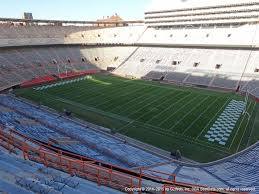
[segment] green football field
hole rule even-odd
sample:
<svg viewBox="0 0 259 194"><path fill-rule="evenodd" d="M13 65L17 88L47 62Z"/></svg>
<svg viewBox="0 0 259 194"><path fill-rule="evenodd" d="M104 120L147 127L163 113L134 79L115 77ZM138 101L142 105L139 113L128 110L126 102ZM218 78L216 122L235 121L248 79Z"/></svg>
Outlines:
<svg viewBox="0 0 259 194"><path fill-rule="evenodd" d="M85 77L83 80L72 83L59 82L63 84L24 89L15 90L16 95L20 96L45 105L60 111L66 109L72 111L74 116L87 121L112 129L113 132L117 132L166 150L171 151L180 150L182 155L191 159L202 162L206 162L216 160L237 152L256 142L259 138L259 105L252 100L248 102L247 107L250 117L246 114L240 116L233 129L225 145L221 145L217 142L210 142L205 136L221 114L232 100L244 101L244 98L232 93L227 93L219 92L161 84L148 81L126 79L112 76L98 75Z"/></svg>

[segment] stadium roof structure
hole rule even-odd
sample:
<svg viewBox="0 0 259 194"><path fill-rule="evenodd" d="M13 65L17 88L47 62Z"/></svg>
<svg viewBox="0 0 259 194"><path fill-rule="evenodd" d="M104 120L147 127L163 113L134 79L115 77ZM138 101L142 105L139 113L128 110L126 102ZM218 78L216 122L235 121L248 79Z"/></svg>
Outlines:
<svg viewBox="0 0 259 194"><path fill-rule="evenodd" d="M0 22L9 22L32 23L39 23L56 24L85 24L83 25L90 24L94 25L103 24L138 24L140 23L141 24L145 22L141 20L120 21L79 21L73 20L75 21L63 20L51 20L37 19L29 20L25 19L11 18L0 18Z"/></svg>
<svg viewBox="0 0 259 194"><path fill-rule="evenodd" d="M254 4L259 3L259 1L257 0L216 0L218 1L212 0L173 0L175 1L169 0L164 0L163 4L162 2L161 4L161 0L154 0L148 8L147 7L146 13L148 12L159 11L164 12L172 10L183 9L187 9L210 7L223 6L227 7L228 6L233 6L236 4Z"/></svg>

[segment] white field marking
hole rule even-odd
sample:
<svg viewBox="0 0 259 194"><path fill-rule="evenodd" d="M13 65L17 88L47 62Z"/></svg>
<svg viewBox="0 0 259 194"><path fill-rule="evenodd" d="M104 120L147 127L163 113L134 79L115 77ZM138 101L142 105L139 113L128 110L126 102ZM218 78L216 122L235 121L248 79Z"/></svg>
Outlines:
<svg viewBox="0 0 259 194"><path fill-rule="evenodd" d="M193 121L192 122L184 131L182 134L186 134L184 133L189 130L192 125L198 120L200 119L202 115L208 111L215 103L219 98L218 96L205 110L200 113L198 117L195 117L197 118Z"/></svg>
<svg viewBox="0 0 259 194"><path fill-rule="evenodd" d="M138 122L136 118L135 120L133 120L118 130L118 132L121 131L128 126L137 121ZM150 126L155 127L153 125ZM153 96L152 95L152 97L153 97ZM142 116L142 115L141 114L141 116ZM142 123L142 122L141 121L141 123ZM164 130L164 129L163 128L163 130Z"/></svg>
<svg viewBox="0 0 259 194"><path fill-rule="evenodd" d="M254 122L253 122L253 127L252 128L253 130L251 131L246 147L248 147L251 141L251 135L252 135L255 129L255 124L257 121L259 121L259 119L257 120L257 118L255 117ZM256 104L256 101L255 104ZM256 105L255 106L256 106ZM256 116L256 115L255 115Z"/></svg>
<svg viewBox="0 0 259 194"><path fill-rule="evenodd" d="M120 132L130 125L134 123L135 121L136 120L132 120L132 121L120 128L115 132Z"/></svg>
<svg viewBox="0 0 259 194"><path fill-rule="evenodd" d="M128 120L133 121L135 120L131 120L126 117L122 117L120 116L109 112L103 111L99 109L91 107L84 105L81 104L76 102L65 99L59 97L55 97L56 101L58 101L68 104L81 108L91 111L95 113L96 113L112 118L122 121L128 122L130 121Z"/></svg>
<svg viewBox="0 0 259 194"><path fill-rule="evenodd" d="M82 89L82 86L80 85L74 85L74 88L73 86L71 90L71 88L67 89L64 90L64 87L56 88L55 89L56 94L57 92L61 91L63 95L70 95L71 93L72 92L73 92L77 89ZM84 93L84 91L81 95L77 95L77 97L79 97L83 95ZM93 91L97 90L95 87L95 90L87 90L89 91ZM48 91L45 92L50 93Z"/></svg>
<svg viewBox="0 0 259 194"><path fill-rule="evenodd" d="M152 92L153 92L157 89L153 90L148 90L147 93L142 94L144 95L139 95L139 96L130 100L124 104L123 105L123 106L131 103L140 98L144 98L143 97L147 95L145 94L151 93L151 94L148 95L151 95L151 96L150 96L142 101L139 101L139 103L141 103L150 98L152 98L156 95L154 94L152 95ZM118 107L121 108L121 106L119 106L112 108L111 111L114 110L116 110ZM144 90L147 88L151 89L154 87L150 86L152 87L140 88ZM163 92L165 91L161 91L158 93ZM124 112L123 110L122 112Z"/></svg>
<svg viewBox="0 0 259 194"><path fill-rule="evenodd" d="M225 147L224 147L220 145L213 144L213 146L211 146L211 144L207 141L202 140L198 140L193 142L201 142L201 144L203 144L211 148L216 147L222 151L223 148L225 150L223 152L227 153L231 153L230 150Z"/></svg>
<svg viewBox="0 0 259 194"><path fill-rule="evenodd" d="M150 94L150 96L149 97L144 99L144 100L137 102L135 103L140 104L141 104L145 101L153 98L157 96L155 95L162 93L166 91L162 91L161 89L161 91L157 93L154 95ZM137 98L143 98L143 97L141 94L140 96L131 100L124 104L122 105L124 106L133 102L137 100L139 99ZM128 106L126 107L128 108L123 109L123 111L118 114L121 114L126 111L130 109L132 107ZM130 117L131 114L127 116L128 117ZM154 102L156 100L155 98ZM124 107L119 107L122 108ZM153 90L152 92L154 92Z"/></svg>
<svg viewBox="0 0 259 194"><path fill-rule="evenodd" d="M185 107L190 104L198 98L200 97L198 94L197 96L192 99L193 100L188 101L188 103L184 104L185 105L180 107L182 108L180 108L168 117L159 123L158 126L161 126L162 125L167 121L174 115L184 108Z"/></svg>
<svg viewBox="0 0 259 194"><path fill-rule="evenodd" d="M218 116L218 115L230 100L228 97L226 101L222 106L217 112L214 116L203 129L195 139L196 140L199 138L204 131L210 124L211 122L215 120L216 116Z"/></svg>
<svg viewBox="0 0 259 194"><path fill-rule="evenodd" d="M145 97L148 93L150 96L142 101L139 101L138 105L139 104L140 104L148 99L152 98L155 96L150 92L154 92L154 90L150 90L148 91L143 95L139 95L138 97L134 98L123 104L121 105L124 106L133 102L139 99L139 98L143 98L144 95ZM117 109L121 110L119 109L123 107L120 106L116 106L110 110L110 112L115 110ZM125 112L124 111L129 109L130 108L132 107L127 107L129 108L125 108L121 113ZM161 91L158 93L163 92L165 91ZM150 93L152 94L149 94Z"/></svg>
<svg viewBox="0 0 259 194"><path fill-rule="evenodd" d="M114 118L119 120L123 119L120 117L116 117L115 114L107 112L102 112L104 111L98 112L97 110L99 109L95 109L91 111L93 111L97 113L106 115L112 118ZM82 107L82 105L65 99L59 98L61 97L55 97L54 95L55 100L63 102L80 107ZM194 142L197 144L202 145L204 144L197 141L193 141L193 138L175 133L176 134L176 138L182 138L180 137L187 138L185 141ZM161 135L162 134L158 132L161 130L165 130L164 129L150 124L148 124L142 122L138 122L145 126L149 126L153 128L152 130L157 132ZM220 147L216 146L216 147L211 146L205 142L206 146L210 148L224 153L229 153L225 151L223 151ZM136 121L134 120L129 121L123 120L130 123L128 124L119 130L120 131L125 127L134 122ZM90 107L83 105L84 108L88 109ZM52 97L49 93L48 95L51 97ZM171 136L173 135L171 134L167 134ZM125 118L124 116L124 118L128 120L128 118ZM175 137L174 135L173 137Z"/></svg>
<svg viewBox="0 0 259 194"><path fill-rule="evenodd" d="M246 117L246 115L242 115L244 116L240 118L242 118L240 123L239 124L238 128L234 136L231 141L231 143L229 147L229 149L230 149L233 143L235 138L236 138L237 135L239 130L240 130L241 125ZM250 102L247 109L248 111L252 102Z"/></svg>
<svg viewBox="0 0 259 194"><path fill-rule="evenodd" d="M234 142L234 140L235 140L237 136L239 131L240 131L242 124L246 117L246 115L243 115L241 122L240 122L237 130L233 138L232 139L231 143L229 147L230 150L232 146ZM250 106L251 106L252 102L250 102L247 110L249 110ZM239 147L241 142L240 140L239 144L238 149ZM247 123L248 124L250 119L249 119ZM242 140L244 133L243 134L241 140ZM247 128L247 125L246 126ZM244 131L245 133L245 130Z"/></svg>
<svg viewBox="0 0 259 194"><path fill-rule="evenodd" d="M56 84L65 83L62 85L57 85L60 87L57 87L57 86L44 89L41 90L44 91L48 91L48 89L55 88L55 91L60 91L61 90L62 91L64 86L69 86L67 85L71 86L71 84L78 84L79 82L73 82L70 84L66 83L66 81L63 81L55 83ZM50 86L55 84L51 84L49 85L44 85L46 86ZM86 79L79 81L81 82L82 81L86 81L84 80ZM39 87L43 87L45 86L41 86ZM75 86L77 85L73 85Z"/></svg>
<svg viewBox="0 0 259 194"><path fill-rule="evenodd" d="M242 135L241 139L237 148L236 152L238 152L239 149L244 135L246 131L247 127L252 116L252 114L248 119L247 123L246 124L245 129ZM256 103L257 102L254 102L254 105L252 111L253 113ZM241 126L241 125L240 124L240 126Z"/></svg>
<svg viewBox="0 0 259 194"><path fill-rule="evenodd" d="M103 95L103 90L105 90L105 88L98 88L95 86L91 86L93 87L92 89L83 91L82 94L77 96L79 100L80 99L82 98L80 97L85 97L85 94L88 93L88 94L93 92L97 92L99 96L100 95ZM109 91L119 90L118 89L118 87L119 85L115 87L110 89ZM93 98L91 97L95 98L96 96L96 94L92 94L94 95L90 95L90 98ZM119 89L129 87L128 85L123 86L122 84L123 87L119 87L121 88ZM82 88L82 86L76 88L81 90Z"/></svg>
<svg viewBox="0 0 259 194"><path fill-rule="evenodd" d="M112 97L108 97L107 96L106 100L101 103L96 104L95 103L96 107L101 106L110 102L118 98L123 97L125 96L134 94L141 90L149 89L147 90L147 94L148 93L152 91L153 90L149 90L153 88L152 87L142 88L137 87L133 87L132 89L125 93L121 92L121 90L120 90L115 94L114 92L112 96ZM102 96L106 96L106 94L101 94ZM117 95L117 93L118 93L120 94ZM139 98L141 96L140 94ZM114 97L115 95L115 98L112 98Z"/></svg>
<svg viewBox="0 0 259 194"><path fill-rule="evenodd" d="M162 96L157 97L157 95L166 92L166 94L175 93L175 91L173 91L169 92L164 90L159 92L158 92L155 94L151 95L152 98L156 98L155 99L148 103L143 106L142 106L134 111L127 116L129 117L134 114L138 112L140 112L138 111L146 107L146 106L150 106L148 105L155 103L153 102L157 102L157 101L162 99L166 97L162 95ZM151 98L147 98L145 99L144 99L136 104L140 105L143 103L149 99ZM126 110L128 110L128 108L124 110L123 109L122 113Z"/></svg>
<svg viewBox="0 0 259 194"><path fill-rule="evenodd" d="M174 91L170 91L172 92L167 92L168 95L162 96L159 97L143 106L138 109L130 114L128 117L131 117L129 116L133 115L141 110L146 107L149 106L154 103L161 100L161 99L166 98L170 95L174 94L176 92ZM146 112L140 116L136 119L134 120L137 120L143 116L144 115L148 113L149 112L151 111L148 111ZM147 99L143 100L140 104L141 104L146 101L146 100Z"/></svg>
<svg viewBox="0 0 259 194"><path fill-rule="evenodd" d="M83 91L81 95L77 95L77 99L80 100L83 96L84 98L86 93L90 93L94 91L95 92L100 92L100 93L102 92L104 88L98 88L94 86L92 86L92 89L85 91ZM81 91L83 87L81 86L83 85L74 85L76 86L72 89L74 90L67 90L64 92L61 93L67 95L71 94L72 91L73 93L75 89L80 89ZM123 86L124 81L123 82L123 83L117 85L117 86L110 90L111 91L119 89L116 87L121 86ZM91 94L89 99L93 98L93 100L96 96L96 94L92 95ZM126 85L123 87L120 88L125 88L130 86ZM89 87L89 83L86 82L88 85ZM62 92L62 87L60 89ZM97 95L101 95L103 94L99 94ZM133 80L128 80L131 81ZM132 86L134 86L133 84ZM57 91L59 91L58 89Z"/></svg>
<svg viewBox="0 0 259 194"><path fill-rule="evenodd" d="M183 134L191 128L189 127L193 127L192 126L196 121L200 119L202 115L208 111L215 103L220 97L218 97L212 102L214 103L210 103L212 104L206 108L199 116L200 117L198 117L185 129Z"/></svg>
<svg viewBox="0 0 259 194"><path fill-rule="evenodd" d="M134 87L131 89L137 89L136 86L137 84L140 85L144 85L151 86L146 88L155 87L155 85L150 84L146 84L134 83L134 85L130 85ZM120 92L121 89L129 87L129 85L125 85L125 86L117 88L117 86L112 90L118 90L114 93L120 93L121 91ZM127 81L122 81L125 82L130 82L134 80L125 80ZM107 94L98 94L100 95L104 95L104 96ZM123 84L118 84L118 86L121 85ZM139 88L142 89L146 89L144 88ZM107 102L109 101L105 101L105 103ZM121 95L124 96L126 95ZM99 106L98 104L97 106ZM114 97L114 94L113 95Z"/></svg>
<svg viewBox="0 0 259 194"><path fill-rule="evenodd" d="M94 91L94 92L98 92L98 94L94 94L90 96L92 97L88 98L90 100L86 102L88 102L88 103L93 101L95 100L97 95L100 96L105 96L107 95L106 92L103 92L103 89L98 89L96 90L90 90L82 92L82 94L76 97L78 98L75 99L79 100L83 98L85 98L85 94L90 93ZM114 88L109 91L112 91L117 90L112 94L114 95L121 92L120 89L127 88L125 87L130 87L131 89L131 86L132 86L132 89L135 89L133 88L138 89L134 86L136 85L132 85L130 86L127 85L127 86L119 88L118 90L118 88ZM108 98L107 96L106 98Z"/></svg>
<svg viewBox="0 0 259 194"><path fill-rule="evenodd" d="M169 98L162 103L158 105L159 107L160 106L166 103L171 100L173 99ZM141 116L140 118L146 114L148 114L153 110L149 110L151 111L148 111L142 115ZM175 96L173 97L176 97L180 95L184 93L179 93ZM153 107L156 108L157 106ZM140 119L138 118L139 119L134 119L136 120ZM175 93L174 91L173 95ZM177 102L176 100L175 104ZM146 123L145 121L144 123ZM180 100L180 99L179 98L179 100ZM152 126L153 126L153 125L152 124Z"/></svg>
<svg viewBox="0 0 259 194"><path fill-rule="evenodd" d="M173 103L165 109L159 113L160 114L155 115L149 119L149 120L144 123L147 123L148 125L149 122L155 118L156 118L161 115L169 109L174 105L182 101L186 98L190 96L190 95L194 93L189 93L188 95L184 96L184 97L179 99ZM183 94L184 93L179 93L179 95Z"/></svg>
<svg viewBox="0 0 259 194"><path fill-rule="evenodd" d="M67 89L69 90L61 91L65 89L63 87L57 88L56 88L55 92L62 91L62 96L70 95L70 94L74 92L75 89L81 89L83 88L82 85L75 85L75 88L74 86L72 90ZM81 96L84 97L84 95L86 92L90 92L88 93L95 91L97 91L98 92L103 90L103 87L102 89L98 88L94 88L94 87L93 85L92 87L93 89L88 90L83 92L81 95L77 95L75 99L78 100L82 99L80 98ZM94 98L96 98L94 97L96 96L90 95L89 99ZM58 95L54 94L56 95L54 96L60 96ZM48 91L47 92L48 94Z"/></svg>
<svg viewBox="0 0 259 194"><path fill-rule="evenodd" d="M191 110L187 112L189 113L187 113L179 120L171 127L169 129L170 132L175 126L181 122L182 122L183 119L184 121L185 117L186 117L191 113L192 113L194 109L195 109L199 106L211 96L208 96L205 98L191 109Z"/></svg>
<svg viewBox="0 0 259 194"><path fill-rule="evenodd" d="M170 133L165 132L162 134L158 132L160 132L166 129L159 127L149 124L147 124L143 123L143 125L154 129L151 130L155 133L157 133L161 135L166 135L176 138L187 138L183 140L193 143L194 141L196 144L203 145L205 144L205 146L209 147L209 148L217 150L221 152L228 153L228 154L230 153L226 151L222 151L222 147L215 145L212 146L207 142L201 140L195 141L193 137L182 135L178 133L174 132L172 132L176 135L172 135L172 133L168 134Z"/></svg>
<svg viewBox="0 0 259 194"><path fill-rule="evenodd" d="M49 86L48 88L44 88L44 86L40 86L35 89L38 90L45 90L54 88L56 89L57 87L69 85L77 83L86 80L84 79L78 78L76 79L69 80L67 81L63 81L47 85L45 86Z"/></svg>
<svg viewBox="0 0 259 194"><path fill-rule="evenodd" d="M136 121L137 121L138 118L131 121L131 122L124 126L120 129L117 131L122 131L123 129ZM142 101L143 103L146 99ZM161 89L160 93L162 91ZM129 118L129 117L130 116L126 117ZM158 99L154 100L155 101ZM154 97L153 95L152 97ZM111 110L110 109L110 111L111 111ZM142 115L141 114L141 116L142 116Z"/></svg>
<svg viewBox="0 0 259 194"><path fill-rule="evenodd" d="M141 88L138 88L134 85L130 85L132 86L127 86L119 88L114 88L111 90L109 91L114 91L112 94L113 95L109 96L108 97L106 92L105 90L101 90L96 94L95 94L89 98L89 100L87 102L88 104L91 103L96 100L96 96L104 96L105 101L101 101L104 103L99 104L95 103L96 106L98 106L102 104L106 103L111 100L112 100L111 96L120 96L119 94L122 94L121 89L125 88L127 87L131 89L131 91L130 89L127 93L123 93L127 95L128 94L134 93L136 91L140 89ZM85 94L89 92L86 91L84 92L82 97L85 97ZM77 98L80 99L82 98ZM116 90L115 92L114 90Z"/></svg>
<svg viewBox="0 0 259 194"><path fill-rule="evenodd" d="M199 141L193 141L193 138L192 138L188 136L184 136L176 133L176 139L178 135L178 138L184 137L187 138L186 141L193 142L197 143L196 144L202 145L204 144L197 142ZM159 132L158 128L159 129L163 130L165 129L155 126L154 126L150 124L143 123L141 122L144 126L149 126L153 128L153 131L155 131ZM211 149L219 151L224 153L228 153L229 152L222 151L219 147L215 148L215 146L213 147L209 145L205 142L206 145L204 146L211 148ZM52 96L56 99L53 99L53 101L56 100L64 102L64 100L65 100L65 103L68 103L68 101L64 99L63 99L59 97L58 96L58 100L56 96ZM121 120L121 118L119 118L113 117L116 115L108 115L110 116L108 117L112 117L116 119ZM76 105L78 103L76 103L69 101L69 105L70 104ZM78 104L78 106L81 106L81 104ZM89 107L85 106L83 107L87 108ZM155 127L158 130L154 130ZM129 123L131 123L135 122L133 121L131 122ZM51 96L53 95L47 94ZM107 113L109 114L109 112L105 112ZM179 95L182 93L177 94ZM173 134L168 134L171 135ZM128 120L127 122L129 122Z"/></svg>
<svg viewBox="0 0 259 194"><path fill-rule="evenodd" d="M171 100L171 98L167 98L166 100L161 103L157 106L154 106L154 108L155 108L162 105L162 104L166 103ZM145 115L150 113L152 110L150 110L146 112L136 119L134 120L138 120ZM156 101L158 101L168 96L164 96L160 98L158 98L160 99ZM176 91L175 91L171 93L170 96L176 93ZM182 93L178 93L175 97L181 94ZM142 110L145 106L141 108ZM136 111L136 112L140 112L138 111L140 110Z"/></svg>
<svg viewBox="0 0 259 194"><path fill-rule="evenodd" d="M217 145L212 146L207 142L199 140L200 141L194 141L192 137L186 136L176 133L175 134L175 135L170 134L165 132L161 134L161 130L162 132L164 129L160 127L155 126L150 124L147 124L140 122L137 121L137 123L143 124L145 126L152 128L151 131L156 134L163 135L163 136L165 135L172 136L170 137L181 139L186 138L184 141L193 143L205 146L211 148L212 150L216 150L221 152L229 154L229 152L225 151L222 150L222 147L216 146ZM122 131L125 127L126 127L135 122L136 121L132 121L125 126L124 126L116 132Z"/></svg>
<svg viewBox="0 0 259 194"><path fill-rule="evenodd" d="M202 140L197 141L193 141L193 138L188 136L185 136L180 134L174 133L178 138L187 138L189 142L194 142L200 145L203 145L203 142L207 145L206 146L210 148L224 153L228 153L229 155L229 152L223 151L222 152L222 148L218 146L212 146L208 144L208 142L200 141ZM119 128L118 132L123 130L126 127L134 123L135 122L142 124L145 126L148 126L152 128L152 130L161 135L160 131L164 131L166 129L149 124L141 122L127 118L128 119L132 121L129 122L128 120L128 124L124 126L120 129ZM171 136L173 134L170 134L166 133ZM112 115L109 117L113 117ZM121 118L117 118L115 119L119 119ZM178 95L180 95L179 93ZM111 114L113 114L112 112Z"/></svg>

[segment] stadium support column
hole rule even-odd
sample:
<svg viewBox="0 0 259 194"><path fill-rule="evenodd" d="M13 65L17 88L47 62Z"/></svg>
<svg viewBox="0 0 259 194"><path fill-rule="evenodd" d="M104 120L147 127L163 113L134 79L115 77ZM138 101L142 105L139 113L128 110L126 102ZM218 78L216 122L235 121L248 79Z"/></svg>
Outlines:
<svg viewBox="0 0 259 194"><path fill-rule="evenodd" d="M254 97L255 97L255 99L258 103L259 101L259 100L253 93L254 91L259 90L259 87L257 87L253 89L250 91L249 90L249 86L246 92L245 98L245 102L246 106L244 111L243 114L246 114L250 117L251 116L248 112L248 105L249 97L250 95Z"/></svg>
<svg viewBox="0 0 259 194"><path fill-rule="evenodd" d="M239 80L238 85L239 87L241 84L241 82L243 78L249 64L252 54L252 53L256 46L254 43L255 43L256 35L257 35L258 27L259 24L256 24L255 30L253 36L252 35L251 46L250 45L251 50L250 51L247 59L246 62L244 69Z"/></svg>
<svg viewBox="0 0 259 194"><path fill-rule="evenodd" d="M60 71L59 64L57 64L58 76L60 75Z"/></svg>
<svg viewBox="0 0 259 194"><path fill-rule="evenodd" d="M142 185L142 170L140 167L140 171L139 176L140 174L139 179L139 183L138 188L139 186L139 192L137 193L141 194L142 193L141 189Z"/></svg>

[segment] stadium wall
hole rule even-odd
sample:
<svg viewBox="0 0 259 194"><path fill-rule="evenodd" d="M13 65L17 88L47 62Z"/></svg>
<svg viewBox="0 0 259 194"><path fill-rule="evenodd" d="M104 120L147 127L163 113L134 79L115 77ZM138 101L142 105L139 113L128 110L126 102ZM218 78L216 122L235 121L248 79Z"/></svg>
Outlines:
<svg viewBox="0 0 259 194"><path fill-rule="evenodd" d="M258 28L259 24L245 24L247 25L233 26L229 25L229 26L202 27L198 28L190 27L183 27L167 29L159 29L147 27L143 25L135 26L116 27L106 28L87 27L69 26L32 26L0 27L0 47L15 46L42 45L69 44L122 44L131 45L135 44L139 45L182 46L215 47L224 47L245 48L258 47L259 43ZM250 34L250 36L244 36L244 34Z"/></svg>
<svg viewBox="0 0 259 194"><path fill-rule="evenodd" d="M145 26L134 26L122 27L106 28L86 27L66 26L68 27L50 26L35 26L23 27L25 26L8 27L0 26L0 47L21 46L46 45L69 44L132 44L136 42L145 30Z"/></svg>

